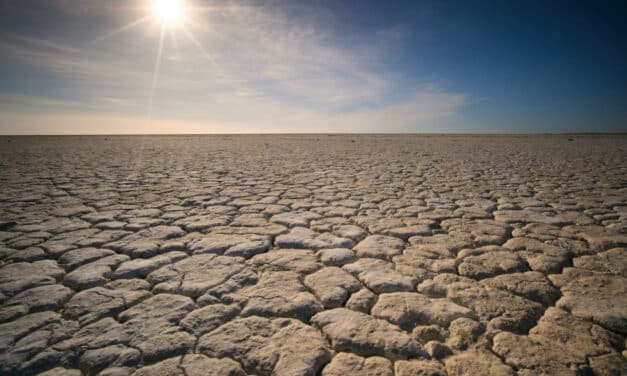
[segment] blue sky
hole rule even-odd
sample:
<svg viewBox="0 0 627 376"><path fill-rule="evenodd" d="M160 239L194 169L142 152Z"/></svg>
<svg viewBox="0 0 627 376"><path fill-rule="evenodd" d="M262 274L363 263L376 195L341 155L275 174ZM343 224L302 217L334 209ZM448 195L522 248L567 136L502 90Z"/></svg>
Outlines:
<svg viewBox="0 0 627 376"><path fill-rule="evenodd" d="M0 134L184 133L297 132L590 132L627 131L627 27L627 7L619 2L537 2L325 1L221 1L185 0L185 20L179 25L163 27L151 14L151 0L2 0L0 4ZM162 55L157 56L163 30Z"/></svg>

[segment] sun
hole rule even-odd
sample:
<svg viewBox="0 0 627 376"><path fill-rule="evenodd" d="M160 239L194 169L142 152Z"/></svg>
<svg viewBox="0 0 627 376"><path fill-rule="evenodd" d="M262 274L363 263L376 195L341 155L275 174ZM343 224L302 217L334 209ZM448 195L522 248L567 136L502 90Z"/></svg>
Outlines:
<svg viewBox="0 0 627 376"><path fill-rule="evenodd" d="M181 25L183 23L185 16L185 4L184 0L151 0L151 8L153 17L164 27L173 27Z"/></svg>

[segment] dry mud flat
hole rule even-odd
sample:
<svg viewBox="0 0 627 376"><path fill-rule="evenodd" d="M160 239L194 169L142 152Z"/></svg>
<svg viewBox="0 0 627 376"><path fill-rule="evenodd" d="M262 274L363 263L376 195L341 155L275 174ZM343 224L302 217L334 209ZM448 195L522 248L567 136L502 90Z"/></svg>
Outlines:
<svg viewBox="0 0 627 376"><path fill-rule="evenodd" d="M319 136L96 137L0 138L0 374L7 375L441 375L626 375L627 295L627 137L623 136Z"/></svg>

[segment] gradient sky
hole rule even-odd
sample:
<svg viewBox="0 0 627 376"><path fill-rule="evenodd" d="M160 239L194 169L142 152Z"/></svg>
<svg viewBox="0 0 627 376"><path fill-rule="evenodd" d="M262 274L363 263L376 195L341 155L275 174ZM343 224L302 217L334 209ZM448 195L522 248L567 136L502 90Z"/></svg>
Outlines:
<svg viewBox="0 0 627 376"><path fill-rule="evenodd" d="M151 15L149 0L0 0L0 134L59 134L301 132L627 132L627 6L625 2L527 1L514 2L366 1L216 1L188 0L185 25L165 29L160 64L156 64L162 28Z"/></svg>

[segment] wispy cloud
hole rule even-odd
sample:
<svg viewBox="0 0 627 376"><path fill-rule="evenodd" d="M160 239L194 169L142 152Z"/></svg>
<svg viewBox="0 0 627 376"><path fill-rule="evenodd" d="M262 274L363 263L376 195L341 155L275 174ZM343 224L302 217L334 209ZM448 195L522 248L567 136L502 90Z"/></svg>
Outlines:
<svg viewBox="0 0 627 376"><path fill-rule="evenodd" d="M43 68L52 72L65 72L69 73L74 72L79 73L82 61L80 59L79 50L63 43L49 40L5 33L0 36L0 51L5 57L9 57L21 62L37 67Z"/></svg>
<svg viewBox="0 0 627 376"><path fill-rule="evenodd" d="M455 114L468 101L464 94L448 91L434 84L413 85L397 74L380 69L392 52L386 41L402 39L408 29L392 26L371 35L371 42L352 47L337 42L338 37L322 25L319 19L296 19L276 7L243 4L215 7L192 15L193 23L188 26L191 39L181 31L167 37L154 100L154 118L163 126L176 123L181 132L267 131L295 132L412 131L436 127L439 122ZM154 25L147 23L105 39L83 38L60 40L53 36L44 39L25 35L0 35L0 49L3 54L38 72L43 72L67 86L63 101L53 94L10 95L0 96L0 105L11 110L0 115L0 132L15 133L14 124L25 124L30 117L25 114L36 109L75 123L80 119L86 120L83 133L89 133L97 116L128 125L134 119L143 119L147 115L158 30ZM11 88L0 88L6 93Z"/></svg>
<svg viewBox="0 0 627 376"><path fill-rule="evenodd" d="M215 116L203 118L191 116L163 116L150 119L141 115L116 114L104 110L112 104L119 108L127 105L124 100L115 98L102 98L97 102L91 104L92 111L87 112L79 110L74 102L49 101L44 99L30 99L26 102L44 110L35 112L3 110L0 116L0 130L8 134L28 134L32 133L59 134L164 133L298 133L326 132L331 133L372 132L376 133L385 132L403 133L420 131L425 132L442 132L440 121L445 120L466 102L463 95L428 91L418 92L407 102L394 105L343 113L324 113L304 108L286 106L276 101L243 97L233 97L222 103L222 111Z"/></svg>

